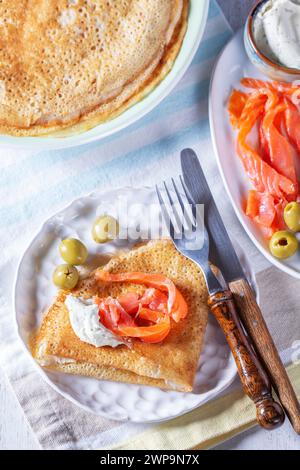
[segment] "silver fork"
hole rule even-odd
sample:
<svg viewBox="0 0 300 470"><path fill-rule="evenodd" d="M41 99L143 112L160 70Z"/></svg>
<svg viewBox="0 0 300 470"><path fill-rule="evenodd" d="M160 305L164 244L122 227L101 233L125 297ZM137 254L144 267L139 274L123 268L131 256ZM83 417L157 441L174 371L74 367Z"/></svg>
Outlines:
<svg viewBox="0 0 300 470"><path fill-rule="evenodd" d="M224 333L236 363L243 387L245 392L255 404L258 423L266 429L273 429L281 425L284 420L284 413L280 405L273 400L270 381L252 346L251 342L245 333L239 318L236 308L234 298L230 290L223 288L211 269L209 262L209 236L202 220L198 217L197 206L188 191L180 176L180 184L188 204L184 202L183 198L173 178L171 191L167 184L163 182L164 188L169 204L166 204L161 192L156 185L156 189L163 217L168 228L171 237L178 251L186 257L195 262L200 268L204 275L209 294L208 305ZM199 241L202 237L203 243L199 247ZM175 218L177 229L173 222Z"/></svg>
<svg viewBox="0 0 300 470"><path fill-rule="evenodd" d="M222 290L222 286L214 274L209 263L209 236L204 224L201 221L201 215L199 218L199 211L196 205L185 186L182 177L179 176L180 185L189 206L184 203L182 196L173 178L171 179L173 188L171 192L166 182L163 182L164 188L169 203L168 207L165 203L162 194L156 184L156 189L161 208L162 215L169 230L170 235L175 245L179 252L196 263L202 270L205 278L208 290L211 295ZM177 227L174 226L170 213L172 212L176 222ZM199 242L202 238L202 246L199 250Z"/></svg>

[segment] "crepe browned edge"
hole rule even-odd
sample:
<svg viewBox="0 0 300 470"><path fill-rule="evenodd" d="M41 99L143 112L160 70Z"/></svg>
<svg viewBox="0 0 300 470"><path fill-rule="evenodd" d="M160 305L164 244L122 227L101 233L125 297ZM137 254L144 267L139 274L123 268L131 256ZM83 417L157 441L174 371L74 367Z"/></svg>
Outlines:
<svg viewBox="0 0 300 470"><path fill-rule="evenodd" d="M140 77L130 83L120 94L117 98L122 103L108 111L99 111L99 109L104 103L73 119L65 123L61 122L50 125L45 124L41 125L33 125L28 128L6 125L0 122L0 134L9 135L19 137L46 137L59 138L69 137L86 132L94 127L117 117L151 93L156 87L170 72L179 53L187 30L190 0L183 0L183 5L181 17L175 29L170 42L165 48L163 56L156 67L152 72L150 77L147 77L147 70L144 70L145 80L140 84ZM126 98L122 101L123 93ZM110 104L108 100L105 104Z"/></svg>
<svg viewBox="0 0 300 470"><path fill-rule="evenodd" d="M202 273L195 264L180 254L170 240L157 240L112 258L102 269L109 272L133 272L160 273L171 279L183 295L188 305L188 316L178 323L172 322L171 332L163 342L155 344L146 344L139 340L132 340L130 349L124 344L116 348L106 347L97 348L80 340L72 330L67 309L64 303L68 291L59 291L56 299L46 314L39 329L32 342L32 354L40 364L60 371L111 380L157 386L173 390L192 391L194 380L208 318L207 291ZM147 287L130 283L111 283L97 282L93 271L87 279L81 281L78 287L72 291L72 295L90 298L94 295L105 297L109 295L114 297L132 290L142 293ZM67 361L67 363L57 363L57 358L61 361Z"/></svg>

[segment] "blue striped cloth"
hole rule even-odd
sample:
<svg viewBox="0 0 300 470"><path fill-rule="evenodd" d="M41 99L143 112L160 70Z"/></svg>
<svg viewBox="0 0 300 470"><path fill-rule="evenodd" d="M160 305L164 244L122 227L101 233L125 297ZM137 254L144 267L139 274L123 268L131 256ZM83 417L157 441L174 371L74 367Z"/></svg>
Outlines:
<svg viewBox="0 0 300 470"><path fill-rule="evenodd" d="M21 351L13 328L11 315L12 309L11 301L13 280L17 262L26 246L43 221L81 195L100 189L130 185L134 187L152 185L179 172L179 151L186 146L193 147L201 155L208 177L215 180L218 176L210 140L208 117L208 96L211 73L217 56L232 34L216 2L212 0L210 4L209 18L203 39L192 64L182 80L169 96L154 110L138 122L108 138L85 146L64 150L42 152L29 150L0 149L0 236L1 244L0 271L0 303L1 307L0 324L2 351L0 362L5 369L20 402L41 444L45 447L75 448L80 446L73 441L81 439L81 447L99 447L116 443L116 432L111 432L111 442L107 436L95 444L88 443L83 436L78 436L80 425L76 427L74 406L67 403L45 385L33 369L29 358ZM64 402L58 413L67 413L68 405L73 409L67 426L72 429L70 440L62 445L59 441L60 424L56 415L50 419L45 406L38 407L39 398L42 393L54 394L56 403ZM100 436L102 427L93 422L93 426ZM121 433L125 437L127 427ZM26 378L31 377L30 384ZM66 414L63 420L68 421Z"/></svg>

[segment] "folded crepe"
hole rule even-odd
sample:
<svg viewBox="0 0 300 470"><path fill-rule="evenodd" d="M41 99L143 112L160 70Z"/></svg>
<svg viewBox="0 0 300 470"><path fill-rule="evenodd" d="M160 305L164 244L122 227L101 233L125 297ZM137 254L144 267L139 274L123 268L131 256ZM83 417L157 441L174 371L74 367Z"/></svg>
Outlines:
<svg viewBox="0 0 300 470"><path fill-rule="evenodd" d="M70 322L68 309L65 304L66 296L71 292L59 291L57 297L43 319L41 326L31 342L32 355L42 366L61 372L86 376L104 380L117 381L154 386L166 389L188 392L192 390L208 318L207 291L203 275L197 266L178 252L171 241L167 240L154 241L112 258L102 269L110 273L141 272L162 274L171 279L184 297L188 306L188 313L186 318L176 323L172 320L170 333L162 342L154 344L145 343L138 339L132 339L130 346L120 345L114 348L109 346L97 347L80 340L73 330ZM102 282L96 279L96 269L72 291L72 295L86 298L111 296L115 298L130 291L135 291L142 294L146 286L125 282L120 283Z"/></svg>

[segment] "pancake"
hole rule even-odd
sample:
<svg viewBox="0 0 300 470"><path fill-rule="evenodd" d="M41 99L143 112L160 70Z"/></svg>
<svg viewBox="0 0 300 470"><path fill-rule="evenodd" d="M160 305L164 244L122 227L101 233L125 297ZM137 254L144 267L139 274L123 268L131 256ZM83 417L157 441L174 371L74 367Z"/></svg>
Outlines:
<svg viewBox="0 0 300 470"><path fill-rule="evenodd" d="M44 367L67 373L83 375L105 380L118 381L161 387L161 388L187 392L192 391L194 379L208 319L207 292L203 275L194 263L178 253L173 244L167 240L154 241L111 259L103 269L111 273L140 271L141 272L163 274L171 279L183 295L188 305L188 316L178 323L172 322L171 332L162 343L148 344L133 339L130 348L125 345L120 345L115 348L109 347L95 347L80 340L75 334L70 324L68 311L64 303L68 291L61 291L46 314L39 330L31 342L32 356ZM115 297L132 290L143 292L145 286L126 283L100 283L95 280L95 271L86 279L81 281L77 288L72 291L73 295L89 298L96 294L102 297L111 296Z"/></svg>
<svg viewBox="0 0 300 470"><path fill-rule="evenodd" d="M148 94L165 77L172 67L180 49L187 27L189 0L1 0L0 5L0 133L18 136L67 136L87 130L118 115Z"/></svg>

